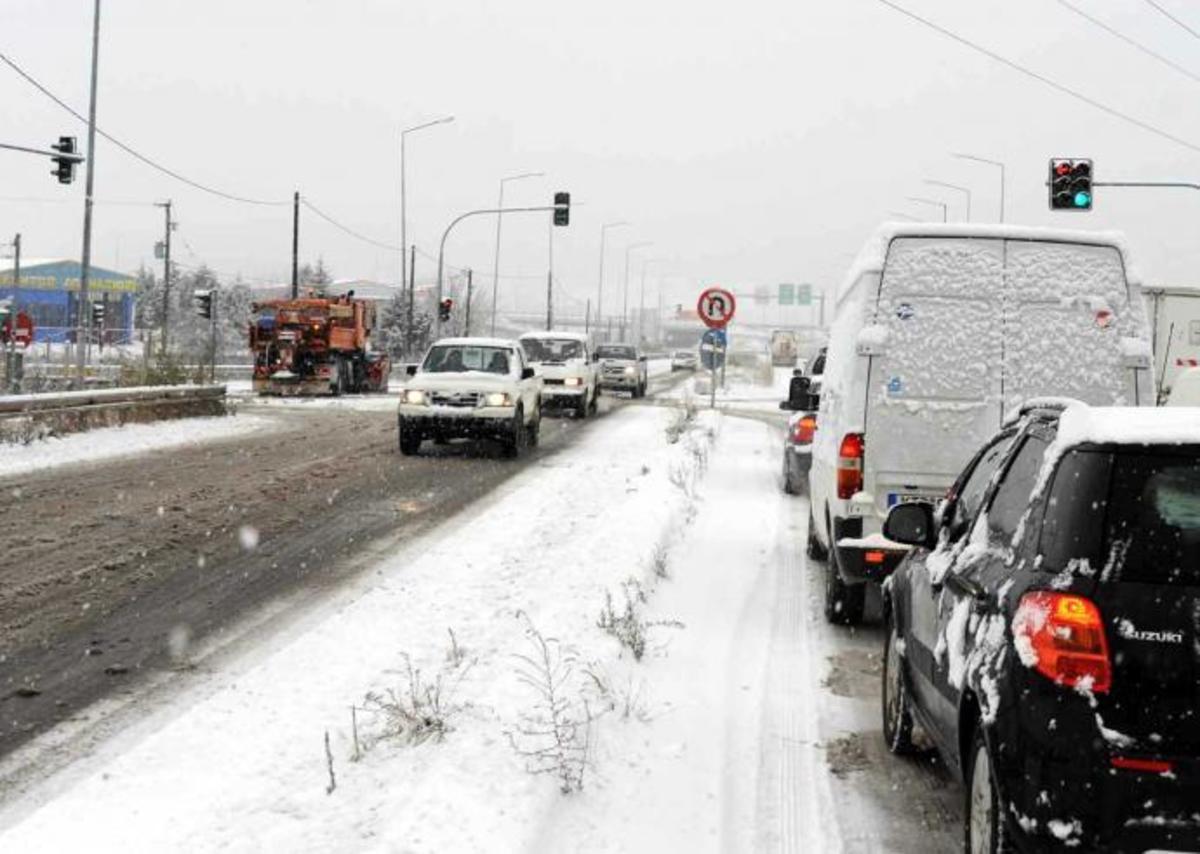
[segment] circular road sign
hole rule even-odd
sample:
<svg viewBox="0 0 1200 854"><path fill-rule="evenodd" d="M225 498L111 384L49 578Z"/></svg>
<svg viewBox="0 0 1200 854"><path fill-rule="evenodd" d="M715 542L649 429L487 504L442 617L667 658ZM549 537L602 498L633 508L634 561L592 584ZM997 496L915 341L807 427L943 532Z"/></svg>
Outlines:
<svg viewBox="0 0 1200 854"><path fill-rule="evenodd" d="M730 322L735 314L736 302L734 295L728 290L718 287L709 287L702 292L697 303L697 313L704 324L711 328L722 328Z"/></svg>

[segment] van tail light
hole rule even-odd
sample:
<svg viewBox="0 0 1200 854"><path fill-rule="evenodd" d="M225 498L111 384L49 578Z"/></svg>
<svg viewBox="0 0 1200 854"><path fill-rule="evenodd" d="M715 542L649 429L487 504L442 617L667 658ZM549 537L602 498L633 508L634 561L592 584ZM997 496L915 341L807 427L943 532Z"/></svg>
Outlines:
<svg viewBox="0 0 1200 854"><path fill-rule="evenodd" d="M806 415L797 420L792 429L792 442L795 444L811 444L813 440L816 429L816 416Z"/></svg>
<svg viewBox="0 0 1200 854"><path fill-rule="evenodd" d="M1048 678L1067 687L1088 686L1094 693L1107 693L1111 688L1112 670L1104 627L1098 607L1087 597L1049 591L1035 591L1023 595L1013 619L1014 640L1022 659L1029 664L1035 656L1034 669Z"/></svg>
<svg viewBox="0 0 1200 854"><path fill-rule="evenodd" d="M837 465L837 493L839 499L849 499L863 488L863 472L864 438L861 433L849 433L844 436L840 444Z"/></svg>

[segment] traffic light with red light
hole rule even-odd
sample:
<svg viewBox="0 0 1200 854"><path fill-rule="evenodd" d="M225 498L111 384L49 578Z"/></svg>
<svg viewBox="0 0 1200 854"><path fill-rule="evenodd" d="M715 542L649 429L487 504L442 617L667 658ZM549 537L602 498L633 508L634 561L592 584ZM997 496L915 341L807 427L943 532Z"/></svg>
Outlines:
<svg viewBox="0 0 1200 854"><path fill-rule="evenodd" d="M440 322L446 322L450 320L454 304L453 299L445 298L440 303L438 309L438 314Z"/></svg>
<svg viewBox="0 0 1200 854"><path fill-rule="evenodd" d="M1093 201L1092 180L1093 165L1091 159L1077 159L1057 158L1050 161L1050 209L1055 210L1073 210L1082 211L1091 210Z"/></svg>

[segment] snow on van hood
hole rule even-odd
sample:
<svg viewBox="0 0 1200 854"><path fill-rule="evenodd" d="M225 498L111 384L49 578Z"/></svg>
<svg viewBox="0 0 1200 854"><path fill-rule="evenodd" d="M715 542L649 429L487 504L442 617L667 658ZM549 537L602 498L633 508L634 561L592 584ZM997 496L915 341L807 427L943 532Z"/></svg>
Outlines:
<svg viewBox="0 0 1200 854"><path fill-rule="evenodd" d="M862 274L882 271L891 242L897 238L907 237L930 238L985 238L1076 243L1089 245L1112 246L1120 252L1126 272L1126 280L1132 285L1140 287L1142 281L1131 266L1127 242L1123 233L1118 231L1091 231L1028 226L993 224L884 222L876 229L863 246L838 291L839 296L852 286Z"/></svg>

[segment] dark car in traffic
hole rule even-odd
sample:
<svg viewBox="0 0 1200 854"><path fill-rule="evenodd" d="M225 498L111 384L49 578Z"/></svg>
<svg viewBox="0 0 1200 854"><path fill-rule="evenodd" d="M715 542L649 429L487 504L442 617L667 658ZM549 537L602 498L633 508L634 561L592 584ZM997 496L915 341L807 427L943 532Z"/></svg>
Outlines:
<svg viewBox="0 0 1200 854"><path fill-rule="evenodd" d="M893 753L912 751L914 723L920 726L965 784L965 848L970 852L1200 850L1200 420L1192 414L1147 408L1092 408L1078 403L1029 404L980 450L939 505L912 503L892 508L883 535L912 549L884 588L885 639L882 702L884 737Z"/></svg>

